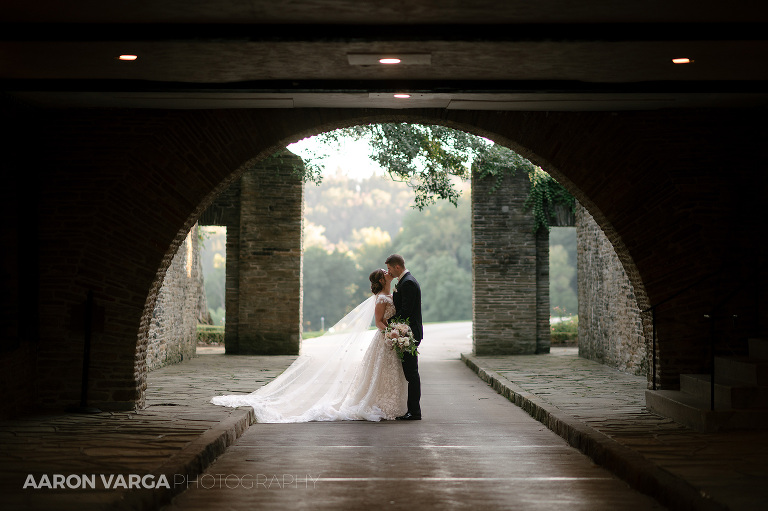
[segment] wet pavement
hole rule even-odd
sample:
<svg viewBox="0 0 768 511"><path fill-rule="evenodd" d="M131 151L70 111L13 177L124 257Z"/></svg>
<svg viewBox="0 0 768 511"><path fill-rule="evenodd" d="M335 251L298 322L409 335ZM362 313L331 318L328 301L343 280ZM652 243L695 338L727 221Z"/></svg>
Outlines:
<svg viewBox="0 0 768 511"><path fill-rule="evenodd" d="M424 421L367 423L252 424L249 410L217 407L207 402L212 395L252 391L286 368L294 357L261 357L209 354L149 373L146 410L88 415L65 414L0 422L0 486L4 509L233 509L357 509L374 506L395 509L555 509L740 509L761 509L766 499L768 441L764 432L699 433L644 411L645 380L578 358L575 348L554 349L550 355L503 357L460 356L471 351L468 323L431 326L421 350ZM58 473L60 489L45 488L44 477L53 481ZM96 478L96 488L87 487L88 477Z"/></svg>
<svg viewBox="0 0 768 511"><path fill-rule="evenodd" d="M714 509L751 510L768 508L768 429L760 431L729 431L714 433L701 433L649 412L645 407L646 378L620 372L601 364L578 357L578 348L553 348L551 354L508 357L478 357L463 354L462 359L492 386L600 464L606 466L639 489L653 496L673 509Z"/></svg>
<svg viewBox="0 0 768 511"><path fill-rule="evenodd" d="M175 500L166 511L186 511L215 509L323 510L394 509L436 510L459 509L524 509L643 510L664 508L650 498L630 489L627 484L600 467L485 384L459 360L459 352L447 353L428 340L446 336L427 330L420 352L420 372L422 380L422 421L344 422L289 424L255 424ZM450 333L454 335L463 330L454 328Z"/></svg>

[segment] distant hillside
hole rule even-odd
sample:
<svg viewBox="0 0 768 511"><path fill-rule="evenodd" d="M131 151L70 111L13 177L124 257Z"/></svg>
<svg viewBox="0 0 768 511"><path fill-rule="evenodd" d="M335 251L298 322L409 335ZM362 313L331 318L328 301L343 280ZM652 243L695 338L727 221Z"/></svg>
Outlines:
<svg viewBox="0 0 768 511"><path fill-rule="evenodd" d="M330 244L335 245L343 242L350 246L352 242L353 231L371 227L377 227L394 238L402 226L403 217L412 207L414 194L405 183L392 181L388 176L380 177L372 177L359 182L342 175L324 178L320 185L309 183L305 186L305 220L313 225L324 227L323 234Z"/></svg>

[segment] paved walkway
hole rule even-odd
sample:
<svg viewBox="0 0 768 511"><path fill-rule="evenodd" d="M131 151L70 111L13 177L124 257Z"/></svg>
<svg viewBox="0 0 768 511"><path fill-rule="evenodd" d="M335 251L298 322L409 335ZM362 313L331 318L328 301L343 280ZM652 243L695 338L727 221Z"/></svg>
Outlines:
<svg viewBox="0 0 768 511"><path fill-rule="evenodd" d="M507 357L478 357L462 354L463 361L499 392L520 406L600 464L608 467L638 489L653 496L673 509L725 509L749 511L768 508L768 430L710 433L700 433L645 410L646 378L619 372L606 366L578 357L578 348L553 348L551 354Z"/></svg>
<svg viewBox="0 0 768 511"><path fill-rule="evenodd" d="M200 488L180 493L190 481L211 482L200 475L206 467L233 469L243 462L263 476L293 476L295 481L281 478L279 491L270 491L268 498L252 489L244 498L277 505L292 499L289 508L342 507L350 502L348 490L367 497L369 503L395 502L386 507L420 509L417 505L400 506L390 495L405 496L429 509L484 507L495 509L605 508L656 509L659 503L635 492L566 445L567 441L671 509L760 509L767 500L768 446L765 433L700 434L643 411L645 381L578 358L574 349L553 350L551 355L491 358L458 357L472 348L465 338L422 347L425 421L408 423L316 423L300 425L249 425L252 415L245 409L232 410L208 404L210 395L249 391L280 373L293 357L250 357L206 355L149 374L146 410L135 412L45 416L0 422L0 487L3 509L156 509L176 495L171 509L187 509L196 491L201 501L215 497L213 489ZM150 475L146 483L160 482L164 475L171 488L121 488L114 477L109 489L99 489L101 474L125 477ZM36 486L60 473L66 478L62 489L22 489L31 474ZM403 443L417 460L418 471L393 470L403 464L393 453L402 452ZM521 404L518 409L474 376L467 364L502 393ZM85 477L96 474L96 489L69 489ZM461 331L461 326L446 326L429 339L446 338ZM563 440L527 416L527 411L567 440ZM267 482L262 478L254 482L260 489ZM292 435L284 435L286 426L293 426ZM223 497L236 494L228 488Z"/></svg>
<svg viewBox="0 0 768 511"><path fill-rule="evenodd" d="M178 497L165 511L206 511L211 509L320 510L349 510L380 509L433 511L457 509L583 510L596 511L664 509L652 499L633 490L607 470L597 467L590 459L567 445L565 441L487 386L460 361L457 352L449 355L434 341L420 347L420 371L422 378L422 421L344 422L289 424L255 424ZM437 339L462 330L445 326L442 334L427 330L426 339ZM468 327L462 335L466 342Z"/></svg>

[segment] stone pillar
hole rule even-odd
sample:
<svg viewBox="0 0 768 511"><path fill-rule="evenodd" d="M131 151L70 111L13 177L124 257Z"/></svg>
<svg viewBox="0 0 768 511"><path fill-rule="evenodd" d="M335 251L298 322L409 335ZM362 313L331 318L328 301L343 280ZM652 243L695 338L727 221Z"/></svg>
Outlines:
<svg viewBox="0 0 768 511"><path fill-rule="evenodd" d="M531 184L525 172L517 172L515 176L506 175L498 189L492 192L496 178L472 179L473 285L473 344L476 355L531 354L548 351L549 342L540 339L543 322L541 309L546 302L546 316L548 321L548 254L545 267L539 267L538 258L544 251L542 241L533 231L534 221L532 214L523 207Z"/></svg>
<svg viewBox="0 0 768 511"><path fill-rule="evenodd" d="M265 160L244 174L241 180L239 246L237 269L238 292L236 352L230 349L229 329L225 333L225 342L228 353L282 355L298 354L300 343L302 300L301 278L303 182L293 171L294 163L301 165L300 158L286 150L278 157ZM228 300L226 323L230 324L230 304Z"/></svg>
<svg viewBox="0 0 768 511"><path fill-rule="evenodd" d="M536 345L536 353L550 353L551 338L550 331L550 306L549 285L550 281L549 248L549 232L543 229L539 229L536 234L537 266L537 271L536 275L537 281L537 309L536 326L537 330Z"/></svg>
<svg viewBox="0 0 768 511"><path fill-rule="evenodd" d="M230 354L239 354L239 319L240 297L239 285L240 229L240 180L232 185L237 206L236 211L231 217L226 225L226 242L225 305L225 353Z"/></svg>

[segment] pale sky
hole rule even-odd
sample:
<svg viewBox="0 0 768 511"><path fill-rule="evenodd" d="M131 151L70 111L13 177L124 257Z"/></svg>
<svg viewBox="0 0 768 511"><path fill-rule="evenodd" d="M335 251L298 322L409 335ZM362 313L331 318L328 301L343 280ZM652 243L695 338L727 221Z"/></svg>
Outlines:
<svg viewBox="0 0 768 511"><path fill-rule="evenodd" d="M330 176L335 174L337 167L341 167L346 175L358 181L369 177L374 174L384 175L384 170L368 157L369 149L368 143L363 140L343 139L339 152L335 147L323 148L324 144L316 143L314 137L311 137L287 146L289 150L302 157L307 156L307 151L313 151L317 154L329 153L329 157L324 162L324 176Z"/></svg>

